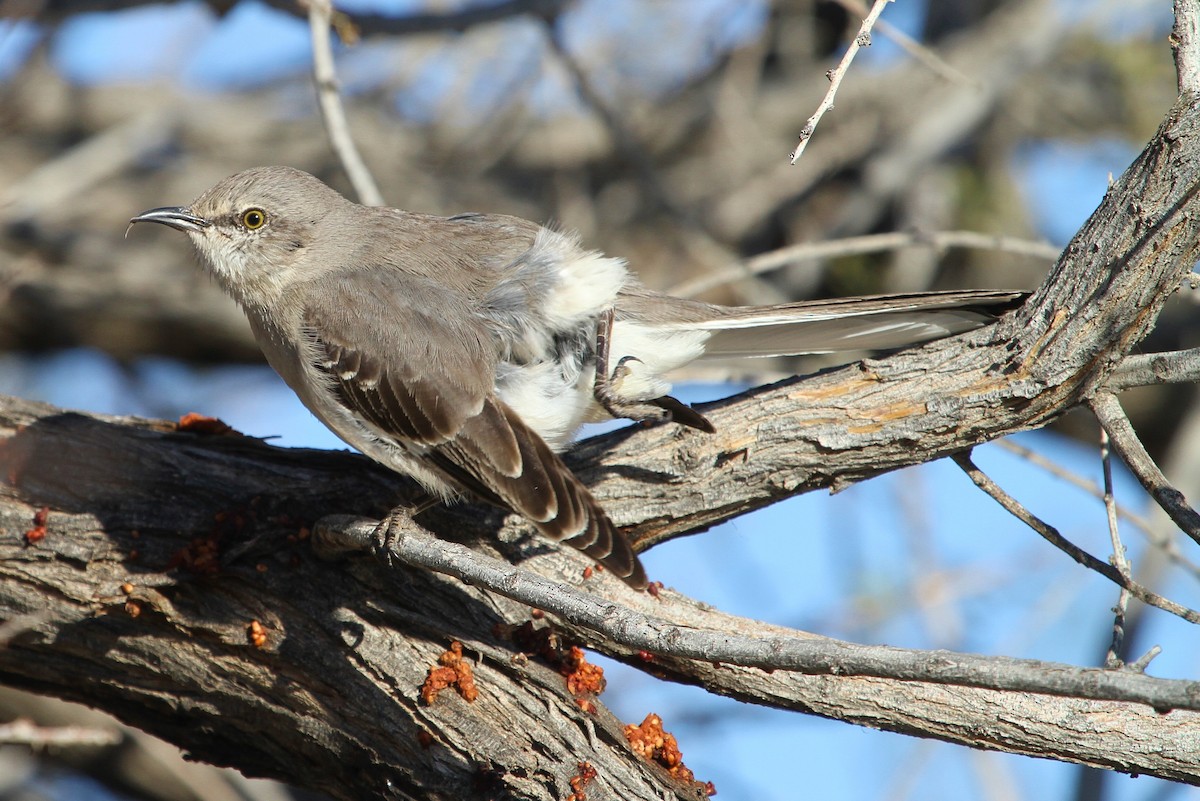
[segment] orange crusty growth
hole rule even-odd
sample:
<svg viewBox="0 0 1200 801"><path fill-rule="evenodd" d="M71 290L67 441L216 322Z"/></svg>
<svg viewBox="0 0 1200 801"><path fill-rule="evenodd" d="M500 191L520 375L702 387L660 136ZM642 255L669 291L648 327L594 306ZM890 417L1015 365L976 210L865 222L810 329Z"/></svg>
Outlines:
<svg viewBox="0 0 1200 801"><path fill-rule="evenodd" d="M563 801L587 801L587 796L585 791L586 785L596 778L597 772L595 768L589 763L585 761L578 763L578 774L572 778L568 781L573 792Z"/></svg>
<svg viewBox="0 0 1200 801"><path fill-rule="evenodd" d="M478 690L475 684L472 665L463 658L461 642L455 641L450 644L450 649L442 653L438 658L438 666L431 669L420 691L420 697L427 705L431 705L441 690L451 686L468 702L473 702L478 696Z"/></svg>
<svg viewBox="0 0 1200 801"><path fill-rule="evenodd" d="M235 433L231 427L220 419L192 412L182 415L176 425L176 431L212 435L221 435Z"/></svg>
<svg viewBox="0 0 1200 801"><path fill-rule="evenodd" d="M711 782L698 782L695 778L693 772L684 765L682 755L675 737L663 729L661 716L650 712L640 725L628 724L623 731L634 751L643 758L657 763L666 769L671 776L683 783L699 786L705 796L715 795L716 791Z"/></svg>

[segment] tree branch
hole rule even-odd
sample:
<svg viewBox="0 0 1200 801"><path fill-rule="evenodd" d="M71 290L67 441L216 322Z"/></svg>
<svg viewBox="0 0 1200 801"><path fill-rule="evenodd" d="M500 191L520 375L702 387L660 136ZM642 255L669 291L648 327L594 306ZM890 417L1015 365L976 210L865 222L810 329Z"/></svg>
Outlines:
<svg viewBox="0 0 1200 801"><path fill-rule="evenodd" d="M790 164L795 165L801 156L818 123L827 111L833 108L833 101L843 79L860 48L870 46L871 42L871 31L886 6L891 0L875 0L870 12L864 17L859 30L836 67L828 73L830 86L814 114L810 116L799 134L799 141L790 157Z"/></svg>
<svg viewBox="0 0 1200 801"><path fill-rule="evenodd" d="M482 587L530 607L548 611L574 625L584 627L617 646L653 655L714 662L744 667L798 672L802 674L871 677L988 689L1143 703L1162 712L1177 708L1200 712L1200 682L1156 680L1141 674L943 651L926 651L880 646L864 646L806 634L764 636L757 621L727 617L720 629L674 624L659 616L645 614L629 606L553 581L504 561L479 554L459 544L440 541L416 523L395 528L395 537L378 555L386 563L393 558L408 565L453 576L468 585ZM364 551L372 548L377 521L350 518L326 519L323 536L334 537L345 547Z"/></svg>
<svg viewBox="0 0 1200 801"><path fill-rule="evenodd" d="M307 3L313 56L313 79L323 120L330 142L355 190L360 203L370 206L382 206L384 202L375 180L354 143L339 92L330 37L330 29L333 12L330 0L303 0Z"/></svg>
<svg viewBox="0 0 1200 801"><path fill-rule="evenodd" d="M352 559L333 565L312 559L302 536L305 523L330 513L382 515L398 499L395 478L358 456L276 448L248 438L177 433L160 423L65 414L41 405L8 399L0 405L0 610L7 618L37 607L46 617L0 652L0 676L9 684L88 702L182 745L200 759L319 788L338 797L464 797L482 780L521 798L561 797L581 754L599 769L601 786L622 799L687 792L629 753L618 722L597 702L594 714L581 710L556 669L518 652L529 648L509 632L530 620L530 607L423 570L380 570L375 560ZM666 631L724 631L745 643L784 641L823 675L746 668L699 659L646 654L563 620L562 633L636 666L733 697L986 748L1042 755L1189 781L1200 781L1196 766L1171 757L1200 734L1200 715L1092 697L1110 692L1165 706L1190 701L1186 683L1001 659L869 649L829 641L724 614L668 591L656 599L600 574L588 581L588 592L667 624ZM519 529L512 521L500 531L506 557L552 578L572 598L586 559L542 541L512 537ZM417 699L427 671L452 638L472 657L480 698L471 705L448 691L427 707ZM1083 696L1069 697L932 684L963 671L1008 683L1015 669L1051 689L1055 681L1082 682ZM460 507L459 526L430 514L441 537L485 536L471 550L487 551L499 517ZM843 664L880 672L880 657L911 677L905 680L836 675ZM23 538L39 505L51 506L42 540L26 545ZM255 620L266 638L258 648L246 633ZM1091 726L1097 715L1122 725Z"/></svg>
<svg viewBox="0 0 1200 801"><path fill-rule="evenodd" d="M1172 485L1145 449L1115 396L1103 391L1089 400L1089 406L1107 432L1115 449L1145 489L1183 532L1200 545L1200 515L1188 502L1182 493Z"/></svg>
<svg viewBox="0 0 1200 801"><path fill-rule="evenodd" d="M1067 554L1078 563L1103 576L1144 602L1169 612L1191 623L1200 624L1200 612L1185 607L1147 589L1113 566L1093 556L1064 537L1053 527L1034 515L1004 491L989 477L975 465L967 453L954 454L953 459L978 487L999 503L1004 509L1030 527L1052 545Z"/></svg>

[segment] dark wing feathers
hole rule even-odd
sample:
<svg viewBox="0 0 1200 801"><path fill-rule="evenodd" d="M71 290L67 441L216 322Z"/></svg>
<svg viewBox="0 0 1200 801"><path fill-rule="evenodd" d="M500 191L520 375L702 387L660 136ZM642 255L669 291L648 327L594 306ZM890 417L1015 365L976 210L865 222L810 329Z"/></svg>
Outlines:
<svg viewBox="0 0 1200 801"><path fill-rule="evenodd" d="M531 520L543 534L582 550L635 587L646 587L645 573L629 545L591 495L540 436L493 394L493 365L484 348L483 330L466 328L472 317L450 315L437 295L447 290L434 286L417 287L424 302L418 305L418 292L395 277L389 285L386 276L374 271L349 273L334 284L336 290L312 301L303 321L316 349L319 369L326 373L340 402L385 437L426 448L423 461L448 482L488 502L516 512ZM446 320L454 318L463 329L452 329Z"/></svg>

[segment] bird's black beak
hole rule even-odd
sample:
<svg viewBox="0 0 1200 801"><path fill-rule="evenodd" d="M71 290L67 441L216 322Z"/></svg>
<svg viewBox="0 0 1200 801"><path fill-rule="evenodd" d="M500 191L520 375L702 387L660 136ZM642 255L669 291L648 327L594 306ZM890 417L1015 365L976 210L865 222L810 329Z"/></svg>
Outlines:
<svg viewBox="0 0 1200 801"><path fill-rule="evenodd" d="M130 220L130 226L140 222L153 222L163 224L180 231L189 232L198 232L211 225L210 221L193 213L189 209L181 207L160 207L143 212Z"/></svg>

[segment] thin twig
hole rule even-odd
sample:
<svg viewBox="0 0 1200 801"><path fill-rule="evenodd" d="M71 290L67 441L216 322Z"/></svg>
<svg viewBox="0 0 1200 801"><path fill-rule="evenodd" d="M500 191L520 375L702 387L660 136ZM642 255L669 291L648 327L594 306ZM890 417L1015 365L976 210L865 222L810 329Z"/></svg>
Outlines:
<svg viewBox="0 0 1200 801"><path fill-rule="evenodd" d="M1128 583L1132 578L1132 573L1125 549L1119 535L1116 506L1114 496L1109 438L1106 431L1100 428L1100 450L1104 487L1103 497L1111 543L1113 548L1112 565ZM1105 667L1116 668L1122 665L1121 656L1124 638L1126 616L1130 594L1126 588L1122 587L1119 592L1118 602L1114 608L1114 619L1111 644L1105 660Z"/></svg>
<svg viewBox="0 0 1200 801"><path fill-rule="evenodd" d="M375 181L354 143L339 94L331 42L330 29L333 11L330 0L305 0L308 7L313 59L314 82L321 111L331 146L340 160L361 204L372 206L383 206L383 199Z"/></svg>
<svg viewBox="0 0 1200 801"><path fill-rule="evenodd" d="M1068 555L1080 564L1104 576L1119 586L1128 589L1132 595L1147 604L1164 610L1192 623L1200 623L1200 613L1157 594L1124 576L1112 566L1096 558L1062 536L1056 529L1035 516L1009 495L975 465L967 451L951 456L978 487L994 499L1007 511L1022 521L1054 546Z"/></svg>
<svg viewBox="0 0 1200 801"><path fill-rule="evenodd" d="M547 578L457 544L440 540L416 524L392 527L393 539L374 552L386 565L398 562L452 576L465 582L550 613L595 632L617 645L665 656L813 675L868 676L895 680L1148 704L1156 709L1200 709L1200 683L1156 678L1129 672L962 653L861 645L820 637L732 633L762 628L755 621L728 616L727 629L708 629L680 625ZM313 534L317 540L333 538L342 549L374 549L376 521L344 517L320 520Z"/></svg>
<svg viewBox="0 0 1200 801"><path fill-rule="evenodd" d="M1160 549L1172 563L1196 577L1200 577L1200 566L1182 553L1174 538L1159 531L1144 518L1120 504L1116 504L1117 516L1130 524L1144 536L1153 546ZM1083 478L1033 450L1015 442L1010 438L1004 438L993 443L1102 501L1104 496L1104 490L1094 482Z"/></svg>
<svg viewBox="0 0 1200 801"><path fill-rule="evenodd" d="M870 12L864 19L857 34L839 63L829 74L830 86L816 111L806 122L799 135L799 141L790 158L790 163L795 165L802 154L817 125L825 113L832 108L835 95L849 67L860 48L871 45L871 30L884 8L891 0L876 0Z"/></svg>
<svg viewBox="0 0 1200 801"><path fill-rule="evenodd" d="M915 40L902 30L880 18L875 25L875 30L891 40L911 57L928 68L935 74L950 82L968 86L981 87L980 83L949 63L932 49ZM861 17L868 12L865 4L856 0L835 0L846 10Z"/></svg>
<svg viewBox="0 0 1200 801"><path fill-rule="evenodd" d="M1100 392L1088 401L1088 405L1108 433L1117 452L1141 484L1180 529L1196 542L1200 544L1200 513L1191 507L1183 493L1170 484L1141 442L1115 396L1107 392Z"/></svg>
<svg viewBox="0 0 1200 801"><path fill-rule="evenodd" d="M1126 665L1126 669L1140 672L1144 672L1152 660L1156 658L1163 651L1160 645L1154 645L1142 656Z"/></svg>
<svg viewBox="0 0 1200 801"><path fill-rule="evenodd" d="M1047 243L969 231L948 231L928 232L913 231L857 236L822 242L802 243L763 253L728 267L682 283L669 290L672 295L691 297L719 286L750 276L754 276L804 261L834 258L895 250L911 247L930 247L940 251L950 248L963 248L1011 253L1052 261L1060 255L1061 249Z"/></svg>

